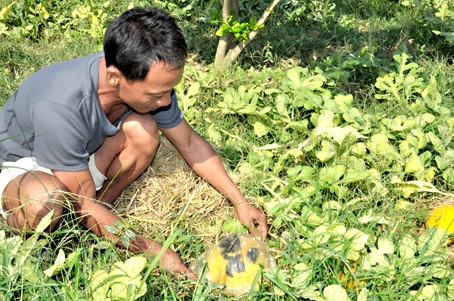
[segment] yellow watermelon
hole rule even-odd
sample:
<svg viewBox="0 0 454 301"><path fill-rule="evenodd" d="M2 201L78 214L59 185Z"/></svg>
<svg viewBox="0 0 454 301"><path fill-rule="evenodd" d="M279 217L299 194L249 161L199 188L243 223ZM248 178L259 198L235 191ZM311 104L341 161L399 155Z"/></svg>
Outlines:
<svg viewBox="0 0 454 301"><path fill-rule="evenodd" d="M441 228L445 229L449 233L454 233L454 205L442 205L437 207L430 211L429 216L425 223L426 227L432 226L437 228Z"/></svg>
<svg viewBox="0 0 454 301"><path fill-rule="evenodd" d="M270 254L267 244L256 237L246 234L234 234L224 238L200 256L198 261L189 267L197 274L200 275L205 264L209 267L205 277L210 283L225 285L226 292L238 295L248 293L251 289L257 274L261 268L275 268L276 264L274 259Z"/></svg>

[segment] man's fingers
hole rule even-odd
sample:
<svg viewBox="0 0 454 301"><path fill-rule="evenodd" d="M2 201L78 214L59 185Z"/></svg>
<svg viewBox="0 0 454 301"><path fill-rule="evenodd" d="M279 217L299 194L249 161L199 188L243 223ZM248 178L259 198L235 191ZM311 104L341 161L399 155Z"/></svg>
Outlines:
<svg viewBox="0 0 454 301"><path fill-rule="evenodd" d="M172 272L175 273L179 273L186 274L188 278L193 280L197 280L197 275L187 267L185 266L180 257L180 256L173 251L169 249L167 249L165 253L163 255L161 259L161 264L162 262L163 267L168 269Z"/></svg>
<svg viewBox="0 0 454 301"><path fill-rule="evenodd" d="M268 225L259 223L258 226L253 225L249 227L248 228L250 234L257 237L260 237L262 241L264 241L267 235L268 229L267 231L267 226Z"/></svg>
<svg viewBox="0 0 454 301"><path fill-rule="evenodd" d="M265 221L259 225L262 227L262 232L266 238L267 234L268 236L269 229L268 225L266 221L266 218Z"/></svg>
<svg viewBox="0 0 454 301"><path fill-rule="evenodd" d="M237 206L236 211L238 217L241 222L246 225L248 229L250 234L254 236L261 237L263 241L268 233L268 226L266 220L266 215L261 211L257 208L251 204L247 203L243 203L241 206Z"/></svg>
<svg viewBox="0 0 454 301"><path fill-rule="evenodd" d="M195 273L190 270L189 269L186 273L187 277L192 280L197 280L198 278L198 277Z"/></svg>
<svg viewBox="0 0 454 301"><path fill-rule="evenodd" d="M258 223L258 227L260 228L261 236L262 234L264 239L268 234L268 227L266 217L264 214L261 219L260 219Z"/></svg>

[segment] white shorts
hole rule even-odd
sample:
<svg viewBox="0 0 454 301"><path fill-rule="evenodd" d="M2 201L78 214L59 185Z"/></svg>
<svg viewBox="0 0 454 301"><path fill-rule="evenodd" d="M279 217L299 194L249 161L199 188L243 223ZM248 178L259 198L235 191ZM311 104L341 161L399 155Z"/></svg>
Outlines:
<svg viewBox="0 0 454 301"><path fill-rule="evenodd" d="M2 204L2 198L3 192L6 187L10 182L14 178L28 171L41 171L53 175L51 170L40 166L36 163L36 159L33 157L25 157L27 158L22 158L15 162L3 162L0 175L0 216L7 217L7 213L3 211ZM92 175L95 184L96 190L101 189L104 182L107 178L97 169L94 158L94 154L92 154L89 159L89 169Z"/></svg>

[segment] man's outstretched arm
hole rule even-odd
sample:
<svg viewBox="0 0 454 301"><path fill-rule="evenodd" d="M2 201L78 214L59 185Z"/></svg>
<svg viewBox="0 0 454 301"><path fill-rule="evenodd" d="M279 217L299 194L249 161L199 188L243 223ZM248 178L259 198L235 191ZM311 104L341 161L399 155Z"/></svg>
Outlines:
<svg viewBox="0 0 454 301"><path fill-rule="evenodd" d="M237 186L228 175L219 157L208 142L194 131L184 119L178 126L170 129L160 129L167 138L176 148L189 165L199 176L203 178L221 193L227 197L234 206L239 220L247 226L251 234L265 238L268 233L268 227L266 221L266 217L263 212L248 202Z"/></svg>
<svg viewBox="0 0 454 301"><path fill-rule="evenodd" d="M105 237L115 241L117 245L125 248L118 236L108 231L105 226L114 226L118 222L122 222L121 218L114 213L101 202L95 200L96 190L90 173L87 168L86 170L75 172L57 171L53 171L54 175L66 186L72 200L76 213L80 216L82 224L100 237ZM129 251L140 254L144 253L146 257L155 256L161 251L162 245L138 234L135 239L130 241ZM196 275L185 266L179 256L172 249L167 249L160 260L163 267L177 273L185 273L191 278L195 279Z"/></svg>

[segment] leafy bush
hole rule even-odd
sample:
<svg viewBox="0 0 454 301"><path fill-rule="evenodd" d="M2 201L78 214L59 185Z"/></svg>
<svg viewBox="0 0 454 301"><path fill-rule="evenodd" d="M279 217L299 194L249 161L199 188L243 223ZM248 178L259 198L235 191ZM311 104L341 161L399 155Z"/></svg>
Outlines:
<svg viewBox="0 0 454 301"><path fill-rule="evenodd" d="M44 230L51 223L52 211L41 221L34 234L25 241L19 236L14 236L7 238L4 231L0 231L0 257L2 263L0 267L0 281L1 285L0 296L0 300L13 300L19 297L24 300L35 300L35 296L39 295L43 298L49 298L62 288L54 281L50 277L57 272L57 268L62 268L62 260L65 261L65 256L61 249L54 265L44 270L42 264L38 259L35 254L42 251L44 247L48 242L46 239L38 239Z"/></svg>
<svg viewBox="0 0 454 301"><path fill-rule="evenodd" d="M115 16L110 2L104 2L88 1L82 4L78 1L56 1L44 2L33 0L24 0L22 1L16 1L5 7L0 12L0 34L6 35L14 39L19 39L25 37L33 40L37 40L44 37L48 39L57 34L62 34L69 30L75 30L83 33L87 33L101 41L106 26L110 20Z"/></svg>
<svg viewBox="0 0 454 301"><path fill-rule="evenodd" d="M236 116L247 123L260 143L250 145L246 142L241 147L247 155L235 168L255 183L260 183L263 192L278 196L281 201L267 204L268 212L275 216L273 226L280 227L284 221L294 220L289 212L293 210L300 211L302 203L320 194L330 193L340 200L346 201L360 196L364 193L383 197L392 192L396 196L408 197L419 190L437 192L433 185L454 184L454 171L452 167L454 151L451 146L454 121L451 110L443 105L443 98L434 78L424 78L424 68L410 61L411 56L403 50L398 50L387 68L388 72L379 65L380 74L376 80L375 98L396 108L392 114L373 113L356 106L352 95L332 92L330 85L344 70L340 69L337 74L311 71L307 68L293 67L275 84L265 88L262 83L246 86L230 87L218 92L220 100L204 112ZM208 129L208 135L215 143L240 147L237 137L212 124ZM221 141L220 131L236 139ZM187 93L194 97L199 93L198 89ZM348 80L348 71L344 76Z"/></svg>
<svg viewBox="0 0 454 301"><path fill-rule="evenodd" d="M412 5L422 11L424 15L424 19L427 23L427 25L431 28L432 32L443 37L450 43L454 43L454 3L449 0L413 0L411 1L403 1L402 4L406 6Z"/></svg>

